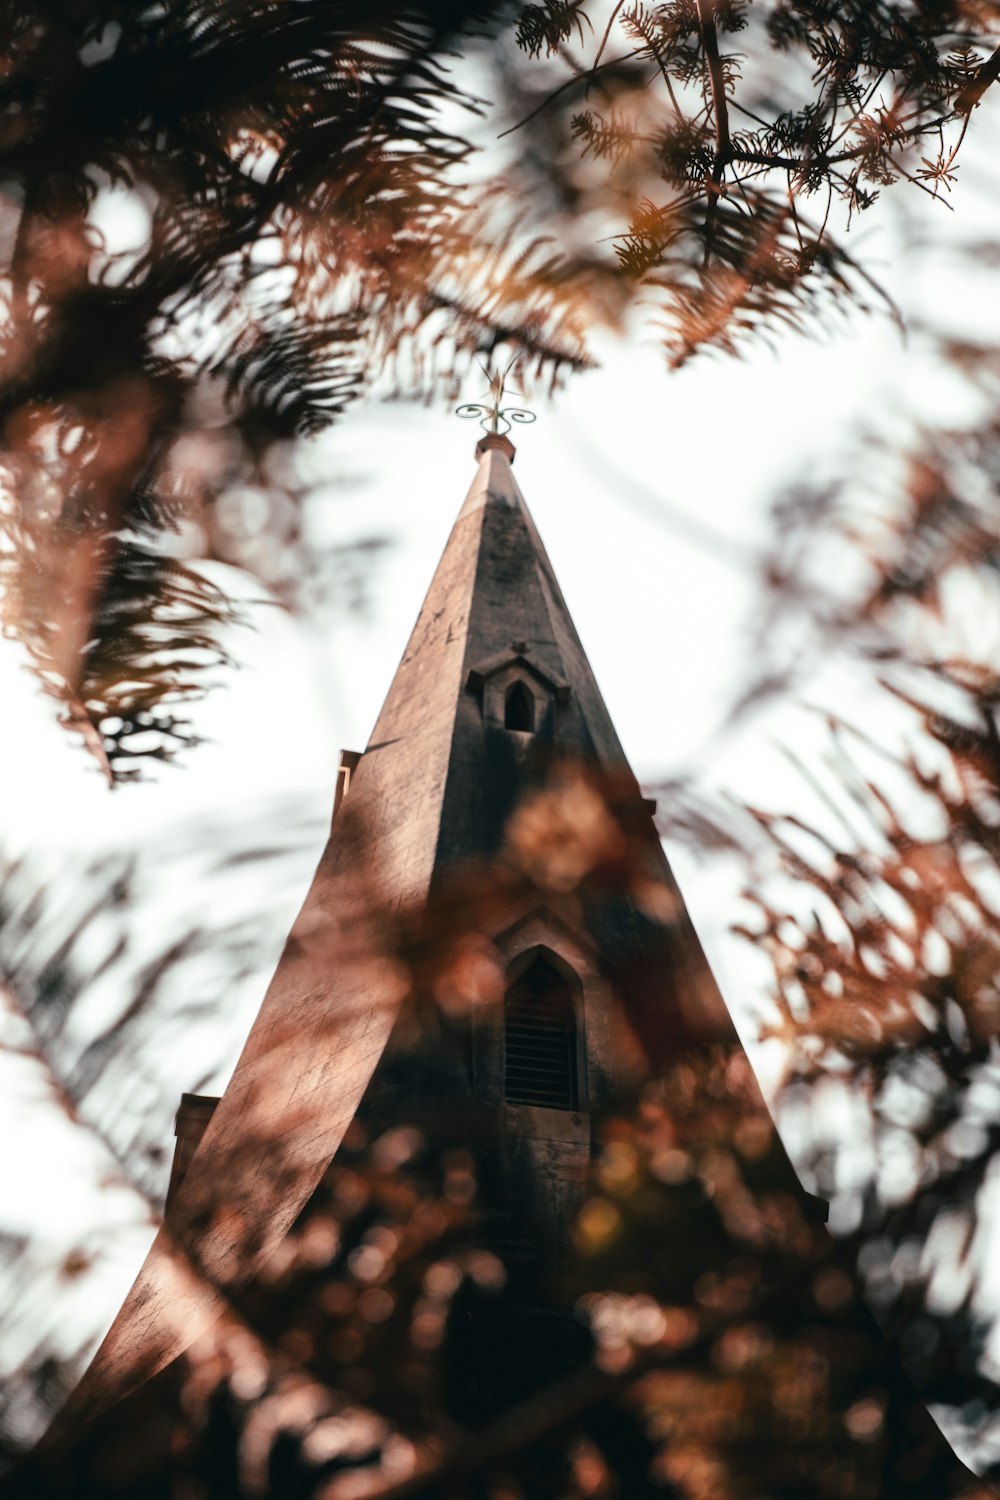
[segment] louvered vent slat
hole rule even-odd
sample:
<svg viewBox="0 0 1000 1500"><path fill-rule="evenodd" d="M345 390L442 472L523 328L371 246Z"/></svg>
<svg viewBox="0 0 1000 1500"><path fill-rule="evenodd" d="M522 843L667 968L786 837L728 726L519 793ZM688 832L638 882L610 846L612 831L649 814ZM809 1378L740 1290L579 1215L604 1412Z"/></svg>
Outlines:
<svg viewBox="0 0 1000 1500"><path fill-rule="evenodd" d="M505 1098L512 1103L570 1110L578 1108L577 1043L575 1009L566 982L549 963L540 957L513 985L505 1000Z"/></svg>

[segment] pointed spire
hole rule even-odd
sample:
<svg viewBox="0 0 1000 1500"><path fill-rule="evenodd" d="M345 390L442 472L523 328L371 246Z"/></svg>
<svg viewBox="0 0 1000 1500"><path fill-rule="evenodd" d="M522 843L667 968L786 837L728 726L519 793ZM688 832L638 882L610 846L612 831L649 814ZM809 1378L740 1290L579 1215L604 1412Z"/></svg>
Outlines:
<svg viewBox="0 0 1000 1500"><path fill-rule="evenodd" d="M74 1414L94 1413L118 1400L176 1357L224 1310L224 1289L247 1281L277 1247L338 1149L389 1039L406 981L371 917L374 910L421 905L441 878L470 860L488 860L500 847L505 827L525 783L523 745L527 716L558 753L625 780L638 807L641 797L534 523L512 472L513 446L496 422L477 445L478 466L364 754L356 761L319 868L237 1065L138 1279L72 1401ZM641 1002L665 1017L665 1033L735 1041L735 1035L646 812L652 870L671 896L673 916L656 933L633 912L624 926L643 953ZM505 722L513 683L522 686L513 723ZM218 1202L218 1183L225 1183L224 1214Z"/></svg>

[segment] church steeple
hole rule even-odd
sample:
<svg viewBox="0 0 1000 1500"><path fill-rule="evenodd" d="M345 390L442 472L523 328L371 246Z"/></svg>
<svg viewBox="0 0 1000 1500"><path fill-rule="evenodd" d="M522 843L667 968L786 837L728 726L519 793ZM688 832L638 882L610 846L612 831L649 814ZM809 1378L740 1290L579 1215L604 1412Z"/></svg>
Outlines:
<svg viewBox="0 0 1000 1500"><path fill-rule="evenodd" d="M648 1035L662 1035L662 1052L689 1042L737 1041L595 679L553 571L512 471L513 445L493 431L477 443L477 469L364 754L350 757L348 790L341 782L331 837L234 1073L172 1198L163 1227L129 1296L76 1395L77 1409L100 1410L164 1367L221 1311L221 1298L211 1289L243 1282L268 1259L316 1187L364 1097L392 1033L406 983L371 914L419 909L468 868L489 866L501 854L515 809L561 765L612 779L642 846L649 880L663 899L642 903L624 890L589 908L569 907L550 891L524 891L487 934L506 966L505 1000L492 1016L474 1018L467 1088L523 1134L548 1174L552 1213L568 1215L589 1156L588 1108L606 1101L614 1085L609 1053L615 990L631 986L630 1003L646 1009Z"/></svg>
<svg viewBox="0 0 1000 1500"><path fill-rule="evenodd" d="M520 767L527 745L508 734L529 734L602 769L626 771L626 760L543 546L512 471L513 446L505 436L489 433L477 445L478 471L455 524L352 787L360 798L372 778L371 757L380 756L377 779L390 781L394 794L380 801L374 842L380 857L386 845L412 850L399 874L418 889L430 859L438 872L459 859L491 854L501 838L506 815L524 777ZM511 694L532 727L514 730L507 724ZM418 804L404 793L412 785Z"/></svg>
<svg viewBox="0 0 1000 1500"><path fill-rule="evenodd" d="M473 1243L507 1280L454 1308L434 1368L451 1423L468 1427L474 1488L480 1428L507 1443L513 1418L531 1430L536 1393L590 1359L586 1333L572 1307L547 1298L545 1272L574 1220L587 1241L587 1207L602 1207L602 1168L589 1177L593 1124L603 1113L612 1148L619 1128L638 1117L635 1143L650 1121L680 1175L636 1175L636 1242L650 1258L618 1278L612 1237L602 1286L649 1288L678 1325L703 1331L665 1346L667 1385L643 1396L643 1364L612 1410L601 1369L579 1416L624 1497L660 1494L649 1433L665 1431L660 1459L703 1439L700 1403L722 1413L733 1474L751 1460L789 1493L815 1493L817 1482L860 1496L979 1494L890 1360L821 1221L823 1205L802 1190L774 1133L548 561L511 470L513 447L495 430L479 442L478 469L365 752L341 759L331 837L227 1090L219 1101L184 1095L166 1220L105 1342L45 1444L73 1476L77 1428L163 1371L163 1377L84 1436L83 1495L88 1442L105 1458L145 1398L151 1411L183 1389L185 1364L165 1369L218 1319L225 1350L227 1301L267 1263L304 1208L337 1241L336 1191L356 1174L335 1159L352 1121L362 1144L416 1135L434 1161L472 1152L478 1184ZM537 1458L553 1483L525 1494L563 1494L566 1469L544 1467L551 1427L522 1453L530 1476ZM747 1329L759 1327L767 1354L740 1374L718 1351L746 1346ZM883 1411L885 1443L850 1425L858 1411ZM154 1450L174 1433L153 1423L135 1441L154 1441L151 1473L175 1461ZM404 1177L401 1197L449 1223ZM560 1429L577 1401L558 1383ZM441 959L457 953L458 982ZM43 1494L29 1473L22 1494ZM314 1294L312 1261L302 1271Z"/></svg>

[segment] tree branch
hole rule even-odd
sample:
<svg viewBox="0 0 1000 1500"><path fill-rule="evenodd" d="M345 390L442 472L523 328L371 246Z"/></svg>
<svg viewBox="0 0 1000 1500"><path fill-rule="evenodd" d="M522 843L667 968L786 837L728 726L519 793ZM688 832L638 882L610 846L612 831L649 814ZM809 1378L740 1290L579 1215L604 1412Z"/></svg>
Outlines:
<svg viewBox="0 0 1000 1500"><path fill-rule="evenodd" d="M724 74L719 50L715 14L717 0L697 0L700 28L709 79L715 127L715 151L705 223L706 239L703 264L707 266L711 255L712 229L724 171L732 153Z"/></svg>
<svg viewBox="0 0 1000 1500"><path fill-rule="evenodd" d="M955 108L957 112L968 114L979 104L987 88L1000 77L1000 47L998 47L989 58L978 69L972 80L961 89L955 99Z"/></svg>
<svg viewBox="0 0 1000 1500"><path fill-rule="evenodd" d="M617 66L641 54L644 48L637 48L606 63L597 62L591 67L575 73L549 93L536 108L516 123L499 133L497 139L501 139L522 128L546 109L564 92L576 83L593 78L599 71Z"/></svg>

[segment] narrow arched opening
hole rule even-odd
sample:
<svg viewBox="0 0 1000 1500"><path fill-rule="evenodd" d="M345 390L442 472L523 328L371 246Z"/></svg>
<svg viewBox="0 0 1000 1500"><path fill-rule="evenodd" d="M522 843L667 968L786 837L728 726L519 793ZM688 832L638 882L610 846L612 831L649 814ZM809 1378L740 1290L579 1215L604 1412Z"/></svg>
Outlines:
<svg viewBox="0 0 1000 1500"><path fill-rule="evenodd" d="M579 1109L577 1013L569 983L547 958L540 955L509 985L504 1002L504 1094L507 1102L567 1110Z"/></svg>
<svg viewBox="0 0 1000 1500"><path fill-rule="evenodd" d="M508 730L532 733L535 728L535 704L533 694L520 678L512 684L507 691L505 699L504 726Z"/></svg>

